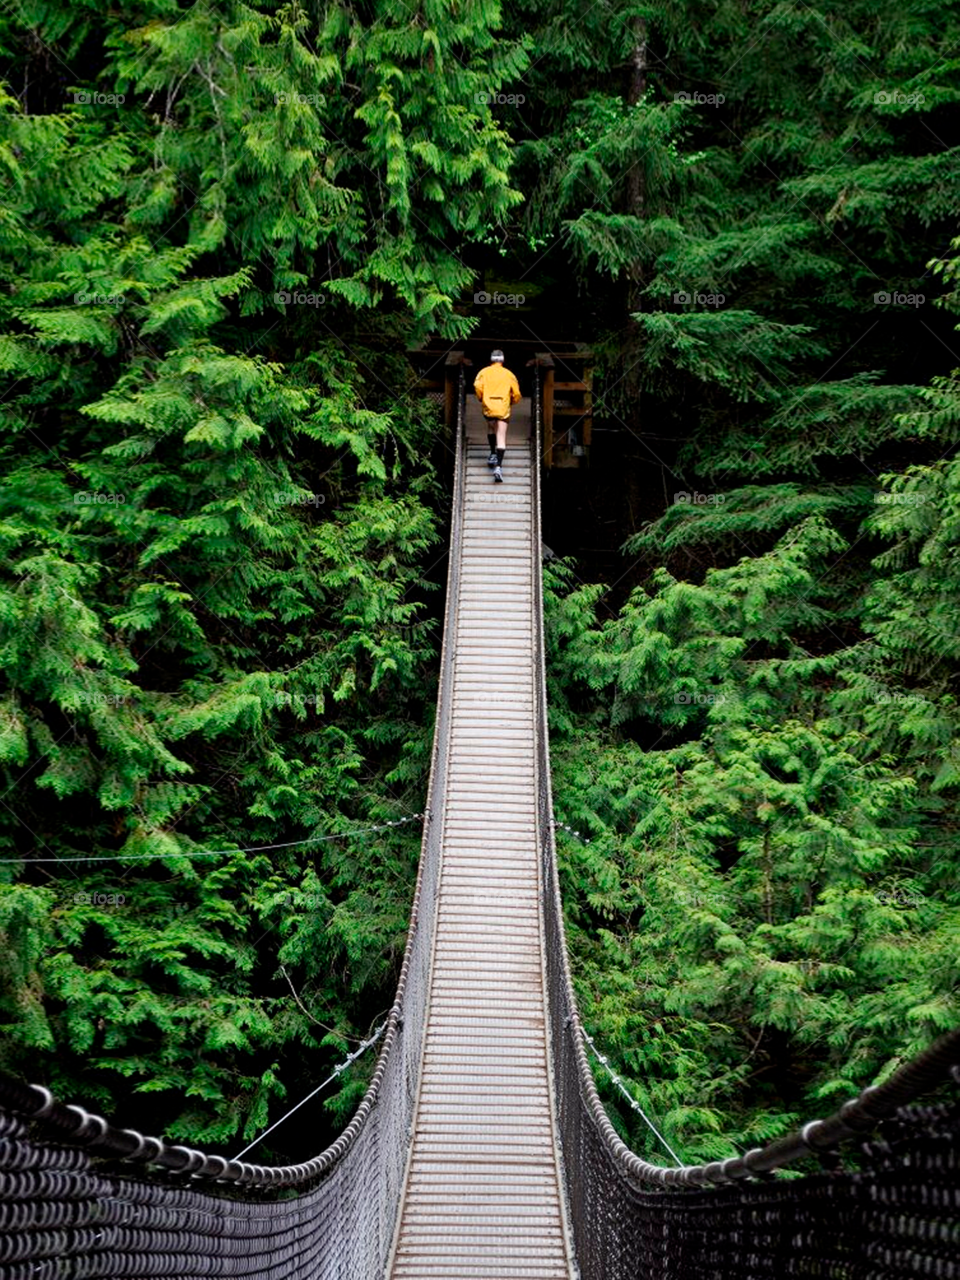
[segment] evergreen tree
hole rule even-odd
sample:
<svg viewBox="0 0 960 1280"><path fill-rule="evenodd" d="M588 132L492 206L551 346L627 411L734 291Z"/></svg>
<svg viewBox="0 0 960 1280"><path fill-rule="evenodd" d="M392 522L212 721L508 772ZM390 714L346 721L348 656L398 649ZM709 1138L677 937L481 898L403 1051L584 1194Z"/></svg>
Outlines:
<svg viewBox="0 0 960 1280"><path fill-rule="evenodd" d="M262 1128L271 1100L299 1093L389 1004L406 929L418 847L415 824L356 838L347 833L414 814L423 804L436 639L430 616L442 502L428 457L446 458L435 410L420 400L402 350L429 330L462 333L451 300L470 278L456 246L517 200L506 179L507 139L477 95L524 64L523 42L497 41L488 6L424 6L415 17L392 1L310 15L299 6L174 5L146 2L118 11L21 3L0 18L5 63L2 360L3 695L0 925L3 961L3 1063L115 1111L131 1089L156 1093L159 1121L177 1138L224 1141ZM335 1104L341 1119L363 1082L357 1075Z"/></svg>

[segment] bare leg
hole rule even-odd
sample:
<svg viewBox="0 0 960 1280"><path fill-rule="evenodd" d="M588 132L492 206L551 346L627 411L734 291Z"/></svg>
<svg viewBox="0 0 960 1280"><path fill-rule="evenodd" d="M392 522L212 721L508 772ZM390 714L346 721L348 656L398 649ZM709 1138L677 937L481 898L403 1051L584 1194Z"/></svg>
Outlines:
<svg viewBox="0 0 960 1280"><path fill-rule="evenodd" d="M495 424L496 428L497 449L505 449L506 445L507 427L507 420L497 420Z"/></svg>

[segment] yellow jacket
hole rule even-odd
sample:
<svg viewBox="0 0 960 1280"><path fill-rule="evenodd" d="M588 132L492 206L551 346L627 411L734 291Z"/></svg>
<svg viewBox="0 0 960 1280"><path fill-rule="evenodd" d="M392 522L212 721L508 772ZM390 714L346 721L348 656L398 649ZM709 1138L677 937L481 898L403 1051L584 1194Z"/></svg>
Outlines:
<svg viewBox="0 0 960 1280"><path fill-rule="evenodd" d="M476 377L474 385L476 394L482 405L484 417L502 420L508 420L512 405L518 403L521 398L518 382L514 374L497 361L481 370Z"/></svg>

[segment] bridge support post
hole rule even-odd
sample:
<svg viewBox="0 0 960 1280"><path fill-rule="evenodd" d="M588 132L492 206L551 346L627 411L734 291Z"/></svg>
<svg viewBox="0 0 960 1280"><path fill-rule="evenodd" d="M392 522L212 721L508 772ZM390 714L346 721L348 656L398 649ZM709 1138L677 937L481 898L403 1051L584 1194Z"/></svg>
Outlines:
<svg viewBox="0 0 960 1280"><path fill-rule="evenodd" d="M453 426L457 419L457 398L459 383L459 374L460 366L464 365L465 375L467 367L472 367L472 363L463 351L452 351L447 354L445 362L444 399L444 422L447 427Z"/></svg>
<svg viewBox="0 0 960 1280"><path fill-rule="evenodd" d="M549 468L553 465L554 431L554 390L555 368L554 357L549 353L544 352L536 354L535 361L538 371L542 370L542 383L541 387L542 403L542 421L543 433L541 462L544 467Z"/></svg>

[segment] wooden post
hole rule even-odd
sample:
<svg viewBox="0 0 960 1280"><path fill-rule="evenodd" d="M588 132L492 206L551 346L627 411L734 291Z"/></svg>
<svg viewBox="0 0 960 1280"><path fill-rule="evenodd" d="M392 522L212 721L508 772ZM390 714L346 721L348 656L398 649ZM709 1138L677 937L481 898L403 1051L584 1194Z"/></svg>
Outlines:
<svg viewBox="0 0 960 1280"><path fill-rule="evenodd" d="M461 351L452 351L447 354L445 363L444 400L444 421L446 426L450 427L455 423L457 414L457 398L459 386L459 375L460 365L468 366L472 363L465 358L465 353Z"/></svg>
<svg viewBox="0 0 960 1280"><path fill-rule="evenodd" d="M461 353L451 351L447 356L445 362L444 403L444 423L448 428L456 421L456 399L459 383L459 357Z"/></svg>
<svg viewBox="0 0 960 1280"><path fill-rule="evenodd" d="M553 461L554 433L554 386L555 370L553 357L548 353L537 353L536 360L538 366L544 371L542 383L543 439L543 465L547 468L551 468Z"/></svg>
<svg viewBox="0 0 960 1280"><path fill-rule="evenodd" d="M584 417L582 425L582 443L588 449L592 442L592 396L593 366L585 366L583 376L583 381L585 385L584 398Z"/></svg>

